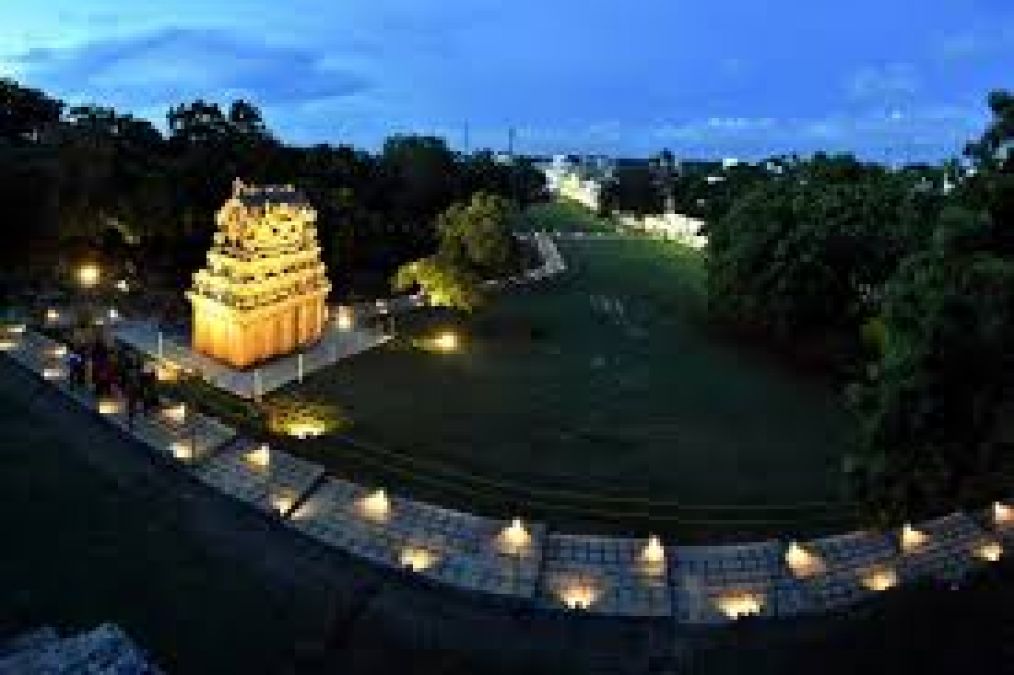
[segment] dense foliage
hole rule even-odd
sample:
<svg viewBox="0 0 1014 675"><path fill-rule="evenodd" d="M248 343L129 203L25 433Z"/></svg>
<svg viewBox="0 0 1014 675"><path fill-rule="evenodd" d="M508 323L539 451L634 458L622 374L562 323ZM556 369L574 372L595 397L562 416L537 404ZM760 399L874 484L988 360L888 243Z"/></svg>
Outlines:
<svg viewBox="0 0 1014 675"><path fill-rule="evenodd" d="M472 311L483 303L482 280L506 275L517 268L520 259L517 244L510 231L512 216L510 203L498 196L477 191L468 202L452 204L437 220L439 244L435 254L403 265L394 276L393 284L396 289L407 290L416 287L420 288L434 305Z"/></svg>
<svg viewBox="0 0 1014 675"><path fill-rule="evenodd" d="M959 503L981 504L1008 487L1014 454L1014 235L1014 96L994 92L989 101L995 118L981 139L967 146L968 172L952 161L940 167L912 166L892 170L843 156L790 161L736 193L726 214L709 224L709 300L715 316L794 351L815 343L834 374L852 381L849 389L857 416L857 447L844 464L856 493L879 521L885 522L942 512Z"/></svg>
<svg viewBox="0 0 1014 675"><path fill-rule="evenodd" d="M438 240L436 216L479 190L524 204L542 197L543 177L525 158L503 163L486 150L465 156L454 152L438 137L394 136L375 155L346 145L299 147L283 144L270 131L256 106L239 100L224 109L214 102L198 101L173 107L168 113L166 135L147 121L95 106L67 108L62 102L9 80L0 80L0 192L12 245L3 247L5 262L18 266L28 263L25 253L32 252L41 264L51 265L51 252L93 249L101 243L109 260L143 259L149 277L163 271L169 287L178 287L199 264L213 228L213 214L226 197L236 176L253 183L293 183L304 189L319 212L319 231L329 268L338 289L385 290L391 271L402 263L433 252Z"/></svg>

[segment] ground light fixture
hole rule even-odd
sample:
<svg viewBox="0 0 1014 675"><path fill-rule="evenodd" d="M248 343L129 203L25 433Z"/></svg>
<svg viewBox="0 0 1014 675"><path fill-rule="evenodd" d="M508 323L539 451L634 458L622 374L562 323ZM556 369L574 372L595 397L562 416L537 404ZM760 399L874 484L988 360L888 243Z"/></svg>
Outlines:
<svg viewBox="0 0 1014 675"><path fill-rule="evenodd" d="M658 535L650 535L647 542L642 551L641 557L644 562L650 565L662 565L665 561L665 552Z"/></svg>
<svg viewBox="0 0 1014 675"><path fill-rule="evenodd" d="M511 524L503 529L500 536L501 540L506 547L513 551L519 551L525 547L530 543L531 536L525 527L521 518L516 517L512 520Z"/></svg>
<svg viewBox="0 0 1014 675"><path fill-rule="evenodd" d="M898 582L898 578L897 574L893 569L884 567L872 569L863 577L862 582L867 589L876 592L884 592L896 586Z"/></svg>
<svg viewBox="0 0 1014 675"><path fill-rule="evenodd" d="M171 453L174 458L180 461L185 461L193 459L194 455L193 449L193 445L189 442L182 440L176 440L171 443L170 448Z"/></svg>
<svg viewBox="0 0 1014 675"><path fill-rule="evenodd" d="M46 310L45 318L47 323L55 323L59 321L61 317L60 312L54 308L50 308Z"/></svg>
<svg viewBox="0 0 1014 675"><path fill-rule="evenodd" d="M271 453L269 446L266 444L260 444L257 448L253 450L246 455L246 459L251 463L260 468L266 468L270 465Z"/></svg>
<svg viewBox="0 0 1014 675"><path fill-rule="evenodd" d="M433 341L434 347L438 350L446 353L457 351L459 344L459 339L456 333L449 331L445 331L436 336Z"/></svg>
<svg viewBox="0 0 1014 675"><path fill-rule="evenodd" d="M925 545L929 538L926 534L914 528L909 524L906 523L902 528L901 537L901 548L904 553L910 553L915 551Z"/></svg>
<svg viewBox="0 0 1014 675"><path fill-rule="evenodd" d="M362 499L360 504L363 515L367 518L374 521L383 522L388 518L390 510L390 503L385 490L383 488L379 488L369 495Z"/></svg>
<svg viewBox="0 0 1014 675"><path fill-rule="evenodd" d="M113 415L120 412L120 405L117 400L110 398L105 398L98 401L98 413L105 415Z"/></svg>
<svg viewBox="0 0 1014 675"><path fill-rule="evenodd" d="M436 563L438 558L436 554L430 550L422 547L409 546L402 550L400 557L400 561L402 565L414 572L422 572L431 567Z"/></svg>
<svg viewBox="0 0 1014 675"><path fill-rule="evenodd" d="M285 432L290 436L303 440L320 436L324 434L326 430L325 425L319 422L303 420L289 423L285 427Z"/></svg>
<svg viewBox="0 0 1014 675"><path fill-rule="evenodd" d="M764 599L762 593L750 591L733 591L720 595L715 602L719 611L729 619L738 619L745 616L758 615L763 610Z"/></svg>
<svg viewBox="0 0 1014 675"><path fill-rule="evenodd" d="M182 402L165 407L163 414L167 419L176 424L181 424L185 422L187 413L186 404Z"/></svg>
<svg viewBox="0 0 1014 675"><path fill-rule="evenodd" d="M577 579L567 585L560 591L560 600L566 607L572 610L588 610L597 598L598 594L594 584L590 580L584 579Z"/></svg>
<svg viewBox="0 0 1014 675"><path fill-rule="evenodd" d="M339 330L344 331L348 331L353 328L354 324L351 307L341 306L338 309L336 322Z"/></svg>
<svg viewBox="0 0 1014 675"><path fill-rule="evenodd" d="M995 502L993 505L993 516L995 524L1001 527L1005 527L1014 525L1014 507L1009 506L999 502Z"/></svg>
<svg viewBox="0 0 1014 675"><path fill-rule="evenodd" d="M999 561L1003 553L1003 549L1000 543L996 541L988 541L979 545L974 552L977 557L986 562L995 562Z"/></svg>
<svg viewBox="0 0 1014 675"><path fill-rule="evenodd" d="M271 500L272 506L278 514L283 515L291 509L295 502L294 496L290 492L284 491L273 496Z"/></svg>
<svg viewBox="0 0 1014 675"><path fill-rule="evenodd" d="M823 568L822 562L818 556L807 550L796 542L792 540L786 550L785 557L785 563L797 578L806 578L814 575L820 572Z"/></svg>

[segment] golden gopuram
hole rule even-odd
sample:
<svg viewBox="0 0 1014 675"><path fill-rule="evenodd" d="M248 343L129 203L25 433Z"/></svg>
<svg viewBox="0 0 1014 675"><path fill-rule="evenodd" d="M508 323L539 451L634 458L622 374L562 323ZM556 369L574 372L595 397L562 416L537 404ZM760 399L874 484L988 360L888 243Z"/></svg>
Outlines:
<svg viewBox="0 0 1014 675"><path fill-rule="evenodd" d="M302 194L292 186L250 186L236 180L232 196L216 215L217 230L207 257L207 266L194 274L193 289L186 294L192 306L192 346L196 351L240 368L292 352L320 338L327 318L326 297L330 289L316 237L316 213Z"/></svg>

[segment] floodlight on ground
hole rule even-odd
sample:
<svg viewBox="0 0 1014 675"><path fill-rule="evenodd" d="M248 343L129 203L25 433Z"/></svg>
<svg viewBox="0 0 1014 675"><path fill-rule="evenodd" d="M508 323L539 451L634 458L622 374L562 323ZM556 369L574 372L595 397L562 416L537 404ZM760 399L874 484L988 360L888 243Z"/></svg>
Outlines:
<svg viewBox="0 0 1014 675"><path fill-rule="evenodd" d="M343 331L348 331L352 329L354 325L353 317L351 308L346 306L339 306L337 314L337 327Z"/></svg>
<svg viewBox="0 0 1014 675"><path fill-rule="evenodd" d="M428 549L420 547L407 547L401 551L400 559L401 565L415 572L422 572L436 564L438 557L434 552Z"/></svg>
<svg viewBox="0 0 1014 675"><path fill-rule="evenodd" d="M266 468L270 465L271 454L270 447L266 444L261 444L256 448L247 454L246 459L251 463L259 468Z"/></svg>
<svg viewBox="0 0 1014 675"><path fill-rule="evenodd" d="M367 518L374 521L382 522L387 520L390 510L390 504L386 492L382 487L375 491L361 500L360 507L362 514Z"/></svg>
<svg viewBox="0 0 1014 675"><path fill-rule="evenodd" d="M323 435L326 431L326 427L323 423L311 421L304 420L289 423L285 427L285 432L290 436L303 440Z"/></svg>
<svg viewBox="0 0 1014 675"><path fill-rule="evenodd" d="M641 552L641 558L644 563L653 566L665 564L665 551L660 539L657 535L650 535L644 547Z"/></svg>
<svg viewBox="0 0 1014 675"><path fill-rule="evenodd" d="M574 610L587 610L593 605L598 596L598 592L595 586L590 580L584 579L577 579L563 586L560 592L559 596L562 603L568 608Z"/></svg>
<svg viewBox="0 0 1014 675"><path fill-rule="evenodd" d="M510 552L517 554L530 543L531 536L525 527L521 518L515 517L509 526L505 527L501 532L500 539L505 548Z"/></svg>
<svg viewBox="0 0 1014 675"><path fill-rule="evenodd" d="M434 347L439 350L445 352L452 352L458 350L459 340L457 334L453 332L446 331L434 338L433 343Z"/></svg>
<svg viewBox="0 0 1014 675"><path fill-rule="evenodd" d="M51 350L51 355L55 358L64 358L67 354L67 350L66 346L62 345L55 345Z"/></svg>
<svg viewBox="0 0 1014 675"><path fill-rule="evenodd" d="M283 515L291 509L295 502L294 496L289 492L284 492L284 491L272 496L271 501L273 509L279 514Z"/></svg>
<svg viewBox="0 0 1014 675"><path fill-rule="evenodd" d="M115 308L109 308L107 314L108 318L112 321L118 320L120 316L118 310Z"/></svg>
<svg viewBox="0 0 1014 675"><path fill-rule="evenodd" d="M79 284L85 288L91 288L97 285L101 279L101 269L97 264L91 263L87 263L80 266L77 271L77 279Z"/></svg>
<svg viewBox="0 0 1014 675"><path fill-rule="evenodd" d="M793 540L787 548L785 555L785 563L796 577L801 578L806 578L822 572L823 564L819 556L807 550Z"/></svg>
<svg viewBox="0 0 1014 675"><path fill-rule="evenodd" d="M183 401L166 407L163 412L164 416L170 421L176 424L181 424L185 422L187 414L186 404Z"/></svg>
<svg viewBox="0 0 1014 675"><path fill-rule="evenodd" d="M59 321L61 317L60 313L56 308L50 308L46 310L45 317L47 323L55 323Z"/></svg>
<svg viewBox="0 0 1014 675"><path fill-rule="evenodd" d="M10 338L0 338L0 351L10 351L18 347L18 342Z"/></svg>
<svg viewBox="0 0 1014 675"><path fill-rule="evenodd" d="M761 593L752 591L731 591L721 594L715 601L716 606L721 613L728 618L733 619L759 614L762 610L765 599Z"/></svg>
<svg viewBox="0 0 1014 675"><path fill-rule="evenodd" d="M47 380L57 380L62 378L64 374L62 369L55 367L47 367L43 369L42 374L43 378Z"/></svg>
<svg viewBox="0 0 1014 675"><path fill-rule="evenodd" d="M19 335L26 332L26 324L14 324L7 327L7 331L11 334Z"/></svg>
<svg viewBox="0 0 1014 675"><path fill-rule="evenodd" d="M129 292L130 288L129 283L125 279L121 279L116 282L115 287L119 292L125 293Z"/></svg>
<svg viewBox="0 0 1014 675"><path fill-rule="evenodd" d="M1014 507L1009 506L1000 502L995 502L993 505L993 517L995 525L1001 527L1005 527L1014 525Z"/></svg>
<svg viewBox="0 0 1014 675"><path fill-rule="evenodd" d="M922 547L929 539L926 534L914 528L909 524L906 523L902 528L901 537L901 548L904 553L910 553L915 551Z"/></svg>
<svg viewBox="0 0 1014 675"><path fill-rule="evenodd" d="M999 561L1003 553L1003 549L1000 543L996 541L989 541L981 544L976 548L974 552L977 557L987 562L995 562Z"/></svg>
<svg viewBox="0 0 1014 675"><path fill-rule="evenodd" d="M182 440L175 440L170 445L170 450L174 458L181 461L187 461L193 459L194 455L193 446L190 442Z"/></svg>
<svg viewBox="0 0 1014 675"><path fill-rule="evenodd" d="M111 415L119 413L121 409L120 403L116 399L110 398L99 399L97 407L99 413L105 415Z"/></svg>
<svg viewBox="0 0 1014 675"><path fill-rule="evenodd" d="M898 581L897 573L892 568L877 568L868 572L862 579L863 586L872 591L878 592L882 592L890 589L897 585Z"/></svg>

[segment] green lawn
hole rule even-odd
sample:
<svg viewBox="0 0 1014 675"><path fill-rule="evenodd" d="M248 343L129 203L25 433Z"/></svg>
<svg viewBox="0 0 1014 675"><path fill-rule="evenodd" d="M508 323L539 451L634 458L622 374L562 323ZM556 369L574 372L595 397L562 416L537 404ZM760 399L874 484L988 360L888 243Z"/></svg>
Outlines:
<svg viewBox="0 0 1014 675"><path fill-rule="evenodd" d="M561 199L555 201L533 205L526 211L527 219L518 229L539 230L548 230L565 232L578 231L615 231L615 226L611 221L599 217L584 206L571 200Z"/></svg>
<svg viewBox="0 0 1014 675"><path fill-rule="evenodd" d="M347 409L355 423L350 437L376 447L364 452L327 438L292 445L297 451L328 463L333 471L459 506L493 510L526 508L555 518L587 520L622 529L651 526L664 531L692 524L696 533L710 532L708 521L731 518L763 521L732 526L732 535L776 528L774 517L829 518L827 512L808 508L785 511L751 507L840 500L839 463L848 433L848 422L833 392L825 384L807 380L769 359L713 336L703 319L704 271L700 255L678 245L644 239L562 243L570 270L564 278L497 298L488 310L457 327L464 339L459 353L442 354L395 345L368 353L313 376L297 389L301 394L332 399ZM400 320L400 332L428 336L455 322L451 317L429 314ZM704 508L700 506L747 505L751 508Z"/></svg>

